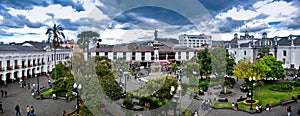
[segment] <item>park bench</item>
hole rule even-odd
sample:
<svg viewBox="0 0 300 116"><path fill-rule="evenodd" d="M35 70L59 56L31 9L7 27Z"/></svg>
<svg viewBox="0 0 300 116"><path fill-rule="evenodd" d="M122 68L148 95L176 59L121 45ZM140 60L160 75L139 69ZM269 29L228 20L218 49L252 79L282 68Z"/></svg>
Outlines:
<svg viewBox="0 0 300 116"><path fill-rule="evenodd" d="M43 91L47 89L45 86L41 86L43 87L40 87L40 91Z"/></svg>
<svg viewBox="0 0 300 116"><path fill-rule="evenodd" d="M218 101L221 102L228 102L228 99L226 98L218 98Z"/></svg>
<svg viewBox="0 0 300 116"><path fill-rule="evenodd" d="M279 103L283 106L287 104L294 103L292 102L297 102L295 98L293 98L285 100Z"/></svg>
<svg viewBox="0 0 300 116"><path fill-rule="evenodd" d="M240 102L246 100L247 98L246 97L242 98L244 97L237 99L237 102Z"/></svg>

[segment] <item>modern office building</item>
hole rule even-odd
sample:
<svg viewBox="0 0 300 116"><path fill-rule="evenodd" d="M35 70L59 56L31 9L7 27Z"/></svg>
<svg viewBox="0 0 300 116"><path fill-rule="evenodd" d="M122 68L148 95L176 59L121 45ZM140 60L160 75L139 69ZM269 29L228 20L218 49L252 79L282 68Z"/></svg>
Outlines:
<svg viewBox="0 0 300 116"><path fill-rule="evenodd" d="M37 42L28 41L21 44L10 45L4 44L0 44L0 74L1 80L0 84L4 84L20 80L21 79L25 80L28 78L35 77L41 75L49 74L55 66L54 61L54 49L49 47L49 44L45 43L41 43ZM64 61L69 59L71 58L73 54L72 49L60 47L61 48L57 48L56 53L57 63L60 61Z"/></svg>
<svg viewBox="0 0 300 116"><path fill-rule="evenodd" d="M179 45L185 46L193 48L198 48L206 46L207 47L211 47L212 45L212 36L210 36L203 34L197 35L181 34L183 35L179 35Z"/></svg>

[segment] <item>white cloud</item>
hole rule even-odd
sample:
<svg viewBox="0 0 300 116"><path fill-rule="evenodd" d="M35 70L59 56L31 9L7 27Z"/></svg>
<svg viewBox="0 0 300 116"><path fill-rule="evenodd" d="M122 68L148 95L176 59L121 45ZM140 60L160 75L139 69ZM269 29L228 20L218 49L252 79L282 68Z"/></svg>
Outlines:
<svg viewBox="0 0 300 116"><path fill-rule="evenodd" d="M258 12L269 15L276 18L277 17L285 16L289 16L298 9L293 6L291 6L291 3L288 3L284 1L280 1L276 2L277 1L270 3L263 6L258 9L257 8L257 12Z"/></svg>
<svg viewBox="0 0 300 116"><path fill-rule="evenodd" d="M77 12L70 6L63 7L60 5L51 5L47 7L34 6L32 10L21 10L17 9L9 8L9 13L15 16L19 14L26 16L30 21L37 22L43 22L51 18L51 17L46 14L46 13L50 13L54 14L55 19L70 19L73 21L77 20L83 17L88 17L96 19L94 20L99 20L107 18L106 14L105 16L99 9L94 6L97 5L103 5L99 2L94 3L90 1L84 1L86 2L82 5L85 9L85 11ZM55 21L54 19L51 21Z"/></svg>
<svg viewBox="0 0 300 116"><path fill-rule="evenodd" d="M216 18L223 19L229 17L233 19L234 20L248 20L255 17L259 15L260 14L256 12L251 10L246 10L241 6L238 8L234 7L226 12L224 13L222 13L216 16Z"/></svg>

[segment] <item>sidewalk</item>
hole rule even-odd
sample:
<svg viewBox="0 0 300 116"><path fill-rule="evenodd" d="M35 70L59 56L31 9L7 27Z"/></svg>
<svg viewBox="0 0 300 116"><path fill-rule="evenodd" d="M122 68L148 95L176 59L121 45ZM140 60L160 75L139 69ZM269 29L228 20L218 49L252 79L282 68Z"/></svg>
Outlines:
<svg viewBox="0 0 300 116"><path fill-rule="evenodd" d="M19 103L22 115L26 115L26 105L33 106L35 110L35 114L38 116L52 115L55 116L62 115L63 111L64 110L68 111L66 112L72 111L73 108L75 108L75 101L69 102L69 103L62 100L54 100L50 99L40 100L36 100L32 97L31 93L31 89L24 88L20 88L20 84L16 82L14 83L10 83L9 82L8 87L2 86L0 88L4 90L7 90L8 94L7 93L7 98L4 98L0 97L0 101L1 101L3 105L4 113L0 114L2 116L10 116L15 115L15 112L14 107ZM47 84L48 79L46 76L42 76L39 78L40 82L40 87L44 86L48 87L48 82ZM35 77L27 80L26 79L26 83L37 83L37 77Z"/></svg>

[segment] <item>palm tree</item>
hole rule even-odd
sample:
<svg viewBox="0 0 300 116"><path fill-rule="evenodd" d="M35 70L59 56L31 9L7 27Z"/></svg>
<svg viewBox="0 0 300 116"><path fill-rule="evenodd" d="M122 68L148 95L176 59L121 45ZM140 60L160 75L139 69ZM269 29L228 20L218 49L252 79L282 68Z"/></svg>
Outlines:
<svg viewBox="0 0 300 116"><path fill-rule="evenodd" d="M65 40L65 36L63 32L63 28L59 25L53 24L55 25L51 28L48 28L45 34L48 35L48 43L50 43L50 46L54 48L54 65L56 66L56 50L60 45L63 41L64 38ZM55 79L57 79L56 74L56 67L55 69Z"/></svg>
<svg viewBox="0 0 300 116"><path fill-rule="evenodd" d="M89 45L92 41L92 43L97 43L95 42L100 41L98 39L100 35L96 32L90 31L84 31L77 35L77 38L79 38L77 42L78 43L80 48L83 48L84 53L86 50L87 54L87 59L89 56Z"/></svg>

